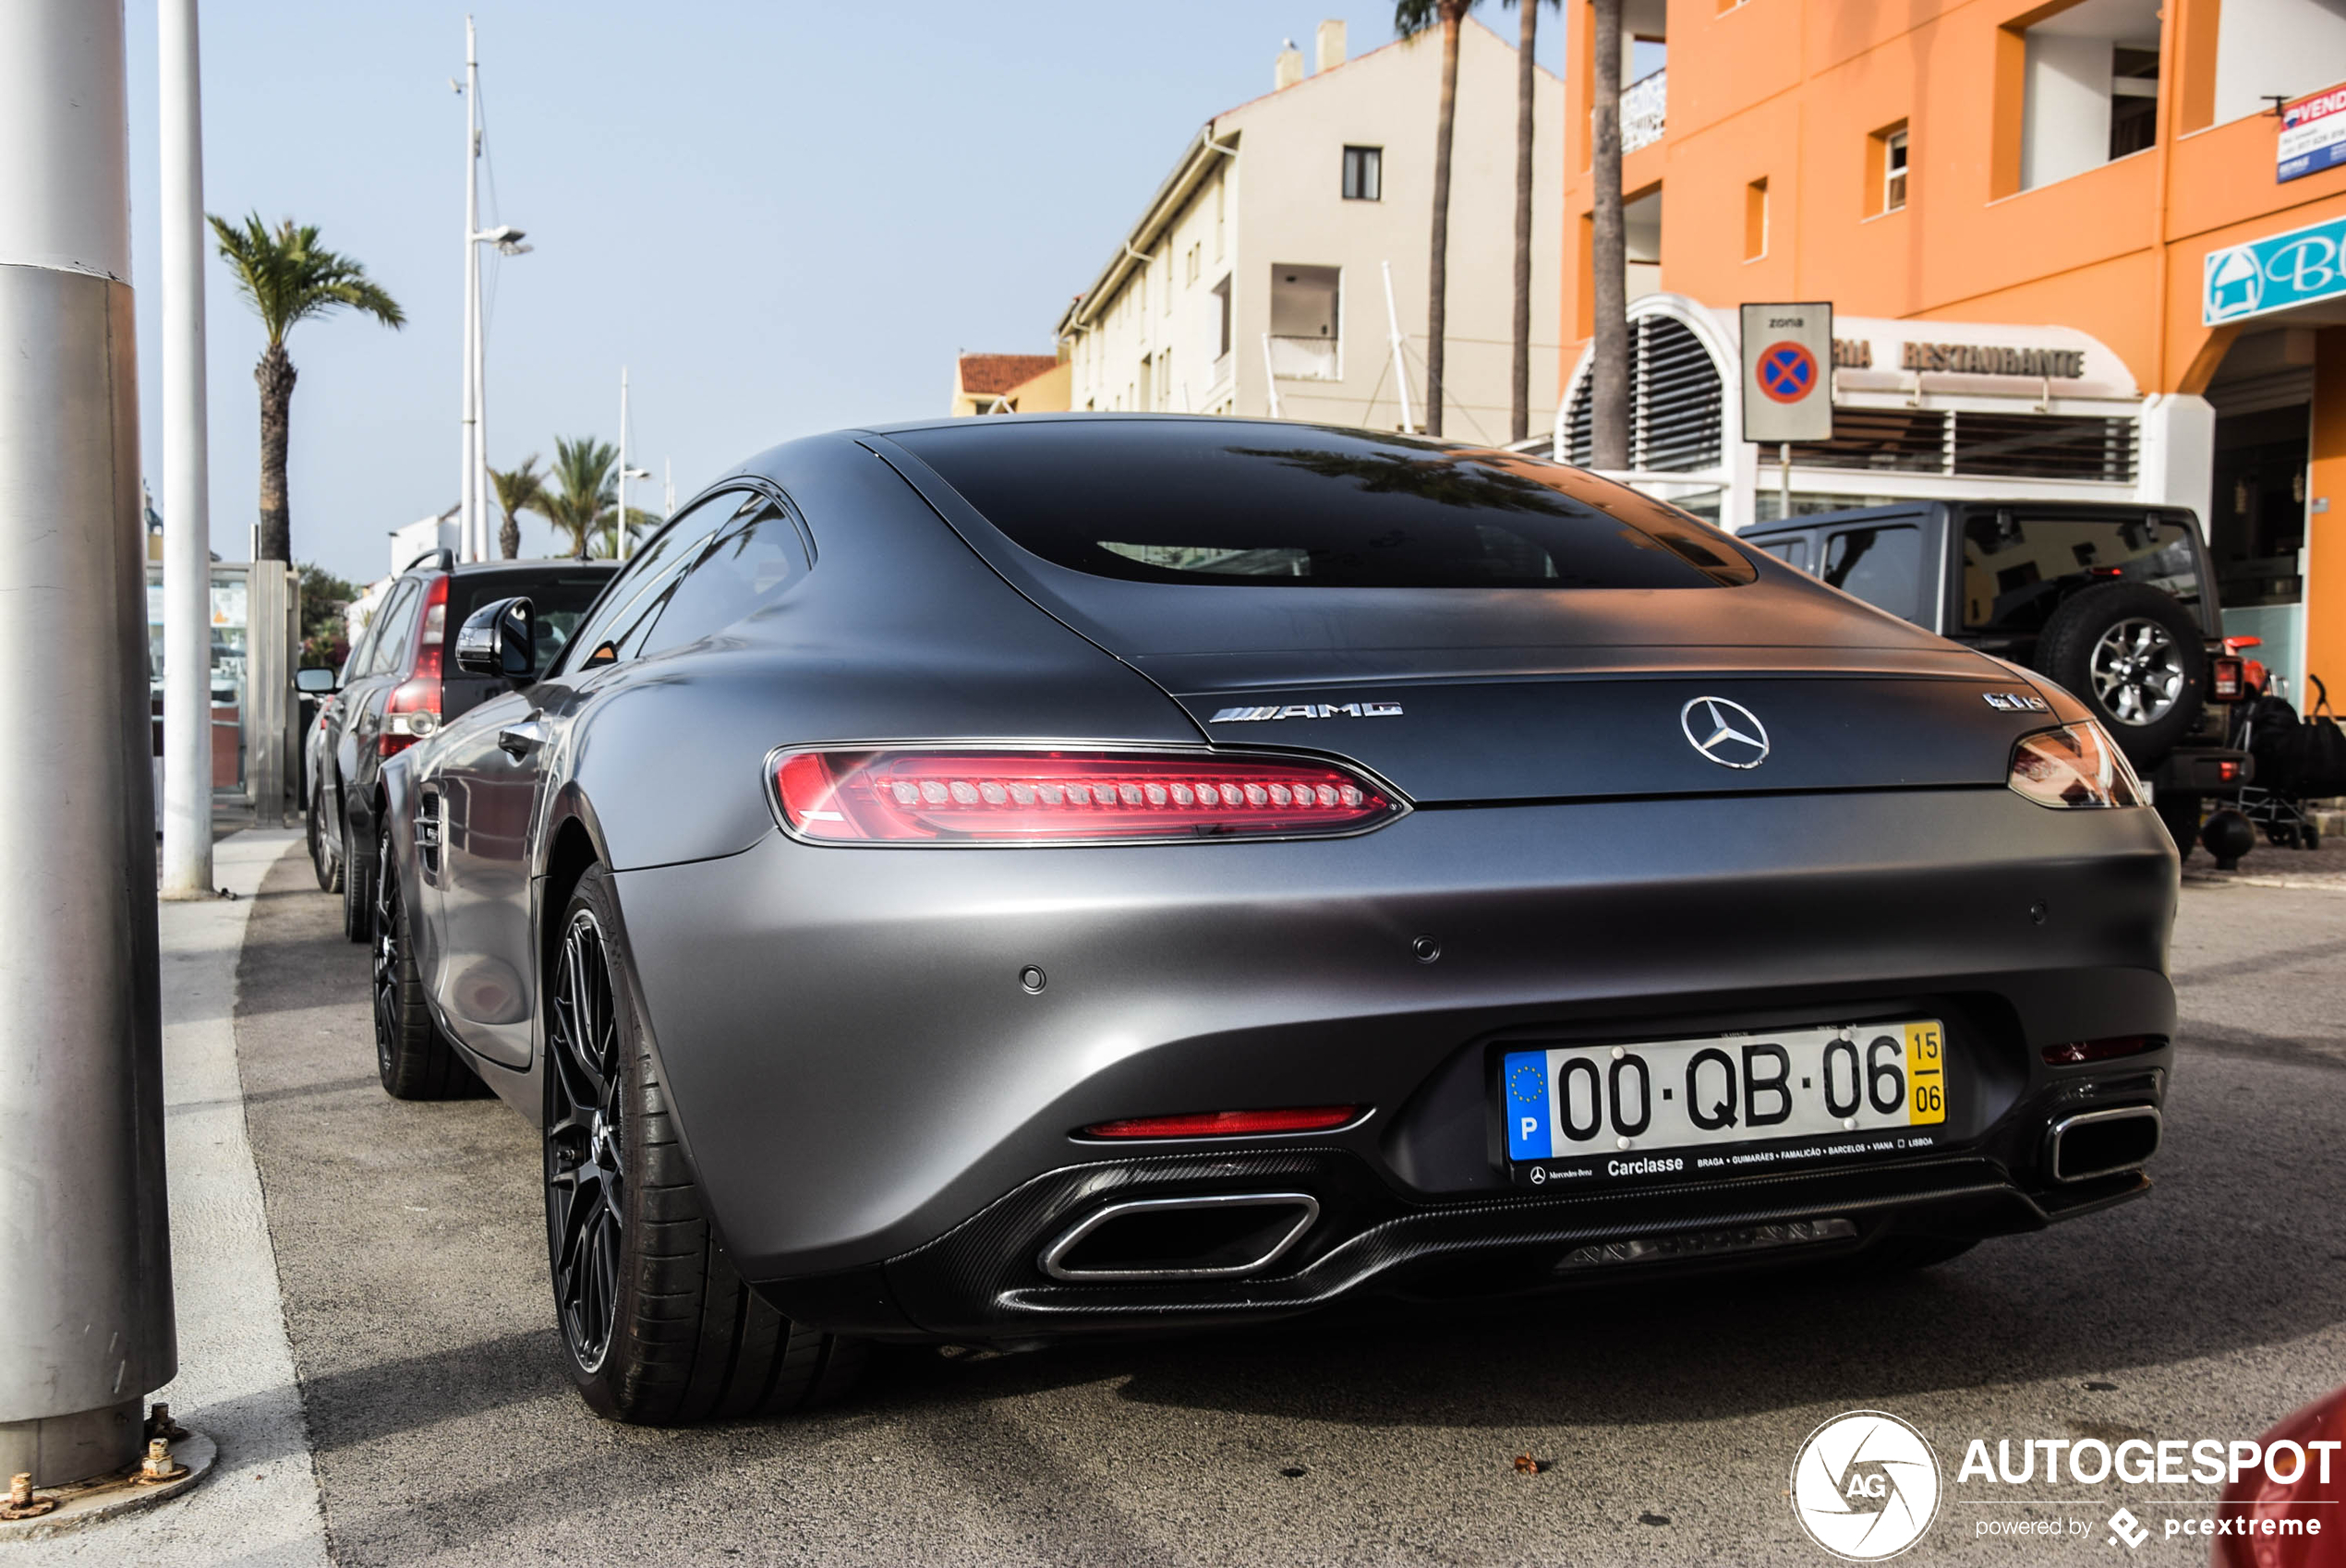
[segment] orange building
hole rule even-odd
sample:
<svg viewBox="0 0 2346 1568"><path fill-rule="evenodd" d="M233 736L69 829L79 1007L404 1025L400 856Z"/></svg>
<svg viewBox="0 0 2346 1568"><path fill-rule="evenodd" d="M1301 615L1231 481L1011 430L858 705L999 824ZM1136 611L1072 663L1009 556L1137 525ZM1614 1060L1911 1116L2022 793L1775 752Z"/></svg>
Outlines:
<svg viewBox="0 0 2346 1568"><path fill-rule="evenodd" d="M1636 392L1632 464L1645 485L1735 526L1794 512L1925 495L2093 498L2191 504L2208 528L2231 632L2257 634L2295 696L2307 669L2346 686L2346 98L2274 108L2346 83L2346 0L1626 0L1624 119ZM1792 447L1786 484L1775 452L1741 443L1735 307L1757 301L1830 301L1836 310L1832 440ZM1566 115L1566 254L1559 452L1586 460L1590 280L1592 6L1574 0Z"/></svg>

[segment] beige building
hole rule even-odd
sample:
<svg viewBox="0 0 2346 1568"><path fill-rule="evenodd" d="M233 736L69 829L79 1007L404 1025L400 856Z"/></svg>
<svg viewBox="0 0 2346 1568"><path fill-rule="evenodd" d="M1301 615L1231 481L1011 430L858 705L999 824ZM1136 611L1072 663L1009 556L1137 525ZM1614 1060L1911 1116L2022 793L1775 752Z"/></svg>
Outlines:
<svg viewBox="0 0 2346 1568"><path fill-rule="evenodd" d="M1343 22L1321 23L1312 75L1292 45L1277 57L1273 92L1215 116L1202 128L1090 288L1062 316L1057 331L1072 364L1071 407L1259 415L1393 429L1404 423L1392 323L1398 320L1412 427L1423 428L1430 220L1442 48L1438 30L1347 61ZM1445 434L1500 443L1508 438L1517 91L1516 49L1471 18L1462 29L1449 226ZM1555 412L1564 139L1562 83L1542 70L1537 74L1530 430L1544 434Z"/></svg>

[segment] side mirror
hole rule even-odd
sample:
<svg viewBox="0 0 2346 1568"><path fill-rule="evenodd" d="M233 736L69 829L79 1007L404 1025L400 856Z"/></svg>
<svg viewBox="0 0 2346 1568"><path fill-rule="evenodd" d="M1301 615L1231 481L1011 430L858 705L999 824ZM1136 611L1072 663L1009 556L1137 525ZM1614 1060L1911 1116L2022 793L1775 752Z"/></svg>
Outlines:
<svg viewBox="0 0 2346 1568"><path fill-rule="evenodd" d="M300 668L296 671L294 683L298 692L313 694L326 694L337 690L338 685L335 669L325 667Z"/></svg>
<svg viewBox="0 0 2346 1568"><path fill-rule="evenodd" d="M534 678L536 670L534 609L530 599L523 596L489 604L468 617L458 633L455 645L455 664L466 673L523 682Z"/></svg>

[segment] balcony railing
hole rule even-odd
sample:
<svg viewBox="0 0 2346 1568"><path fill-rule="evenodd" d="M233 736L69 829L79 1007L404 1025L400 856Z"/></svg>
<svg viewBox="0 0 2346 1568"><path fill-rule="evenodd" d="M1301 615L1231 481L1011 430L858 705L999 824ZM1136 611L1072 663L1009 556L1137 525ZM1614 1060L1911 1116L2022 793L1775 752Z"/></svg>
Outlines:
<svg viewBox="0 0 2346 1568"><path fill-rule="evenodd" d="M1622 90L1619 101L1621 140L1624 155L1634 152L1661 139L1666 129L1666 68L1653 72Z"/></svg>
<svg viewBox="0 0 2346 1568"><path fill-rule="evenodd" d="M1341 377L1340 341L1334 338L1286 336L1272 335L1268 340L1272 374L1278 379L1336 380Z"/></svg>

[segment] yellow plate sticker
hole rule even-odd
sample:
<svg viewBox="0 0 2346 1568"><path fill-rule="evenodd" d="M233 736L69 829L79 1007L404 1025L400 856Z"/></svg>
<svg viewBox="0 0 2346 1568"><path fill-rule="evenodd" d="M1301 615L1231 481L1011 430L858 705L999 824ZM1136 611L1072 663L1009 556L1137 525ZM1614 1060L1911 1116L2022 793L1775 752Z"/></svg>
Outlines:
<svg viewBox="0 0 2346 1568"><path fill-rule="evenodd" d="M1946 1119L1946 1101L1942 1028L1940 1022L1933 1020L1905 1024L1906 1063L1908 1085L1909 1125L1940 1124Z"/></svg>

